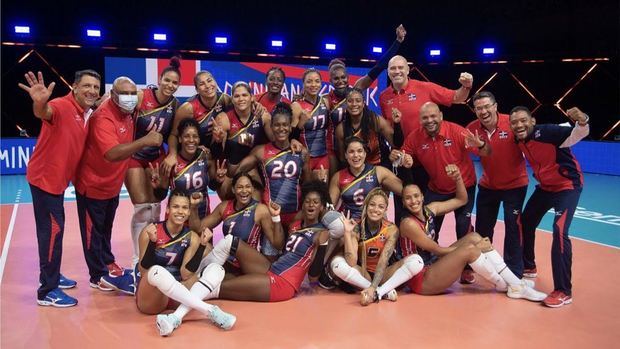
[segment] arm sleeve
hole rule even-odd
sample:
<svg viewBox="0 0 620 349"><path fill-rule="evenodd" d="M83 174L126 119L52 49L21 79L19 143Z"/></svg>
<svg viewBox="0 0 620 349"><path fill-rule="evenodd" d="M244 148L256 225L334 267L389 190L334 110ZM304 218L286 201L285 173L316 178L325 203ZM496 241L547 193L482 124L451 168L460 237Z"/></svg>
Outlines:
<svg viewBox="0 0 620 349"><path fill-rule="evenodd" d="M397 53L399 48L401 44L398 40L395 40L390 47L373 68L369 71L367 75L372 79L372 81L376 80L380 73L386 69L388 65L389 60Z"/></svg>

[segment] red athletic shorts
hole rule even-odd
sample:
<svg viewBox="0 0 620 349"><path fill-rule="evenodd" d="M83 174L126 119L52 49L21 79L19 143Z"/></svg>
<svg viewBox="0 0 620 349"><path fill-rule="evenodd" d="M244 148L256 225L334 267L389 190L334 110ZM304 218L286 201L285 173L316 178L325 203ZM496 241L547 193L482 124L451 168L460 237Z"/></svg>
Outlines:
<svg viewBox="0 0 620 349"><path fill-rule="evenodd" d="M155 168L156 164L161 164L165 158L167 154L161 154L157 159L149 161L149 160L137 159L136 159L132 157L130 158L128 168L149 168L149 162L150 162Z"/></svg>
<svg viewBox="0 0 620 349"><path fill-rule="evenodd" d="M311 157L310 160L310 164L311 170L319 170L321 169L321 165L323 165L323 168L329 170L329 158L327 154L319 157Z"/></svg>
<svg viewBox="0 0 620 349"><path fill-rule="evenodd" d="M425 273L428 268L426 265L422 270L407 282L407 284L412 292L417 294L421 294L422 290L424 275Z"/></svg>
<svg viewBox="0 0 620 349"><path fill-rule="evenodd" d="M293 298L296 292L295 288L287 281L282 277L269 271L268 270L268 274L270 282L270 302L274 302L285 301Z"/></svg>

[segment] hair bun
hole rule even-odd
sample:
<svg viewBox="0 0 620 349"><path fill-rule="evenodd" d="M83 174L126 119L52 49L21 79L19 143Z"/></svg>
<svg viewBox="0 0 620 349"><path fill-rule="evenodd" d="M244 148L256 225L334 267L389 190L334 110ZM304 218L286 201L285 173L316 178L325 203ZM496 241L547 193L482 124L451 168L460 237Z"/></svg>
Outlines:
<svg viewBox="0 0 620 349"><path fill-rule="evenodd" d="M170 60L169 65L173 68L179 70L181 66L181 60L179 56L173 56Z"/></svg>

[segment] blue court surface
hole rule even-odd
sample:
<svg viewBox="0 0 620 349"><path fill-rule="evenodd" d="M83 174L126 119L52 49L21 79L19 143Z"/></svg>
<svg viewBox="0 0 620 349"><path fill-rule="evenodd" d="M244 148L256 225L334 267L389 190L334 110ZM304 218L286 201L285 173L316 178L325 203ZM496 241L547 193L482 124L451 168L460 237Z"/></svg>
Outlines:
<svg viewBox="0 0 620 349"><path fill-rule="evenodd" d="M620 248L620 176L615 176L585 173L585 186L580 199L579 205L573 220L570 231L571 236L577 238L615 247ZM32 201L28 184L24 175L0 176L1 186L1 204L28 203ZM545 215L538 229L552 231L553 213L552 211ZM75 200L74 188L70 186L64 194L67 201ZM534 189L535 181L530 172L530 185L528 189L528 198ZM479 162L475 162L478 179L482 170ZM121 199L128 199L128 195L124 187L121 193ZM504 218L502 212L500 208L500 219Z"/></svg>

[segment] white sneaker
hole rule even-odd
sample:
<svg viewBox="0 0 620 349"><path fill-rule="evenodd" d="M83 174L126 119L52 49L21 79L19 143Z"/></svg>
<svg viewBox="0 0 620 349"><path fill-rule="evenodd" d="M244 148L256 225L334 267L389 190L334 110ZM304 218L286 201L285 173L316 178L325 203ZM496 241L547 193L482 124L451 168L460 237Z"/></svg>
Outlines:
<svg viewBox="0 0 620 349"><path fill-rule="evenodd" d="M176 328L180 326L181 322L176 315L172 314L158 314L156 320L156 324L159 330L160 336L169 336Z"/></svg>
<svg viewBox="0 0 620 349"><path fill-rule="evenodd" d="M230 330L234 325L236 321L236 317L234 315L227 313L223 311L217 306L213 306L208 316L209 320L210 320L219 327L225 330Z"/></svg>
<svg viewBox="0 0 620 349"><path fill-rule="evenodd" d="M397 301L398 295L396 290L394 289L393 289L387 293L388 294L383 295L382 299L386 299L391 301L393 302Z"/></svg>
<svg viewBox="0 0 620 349"><path fill-rule="evenodd" d="M536 302L540 302L544 300L547 296L546 294L538 291L531 287L527 286L525 282L522 282L522 284L517 286L508 286L507 296L514 299L519 299L521 298Z"/></svg>

